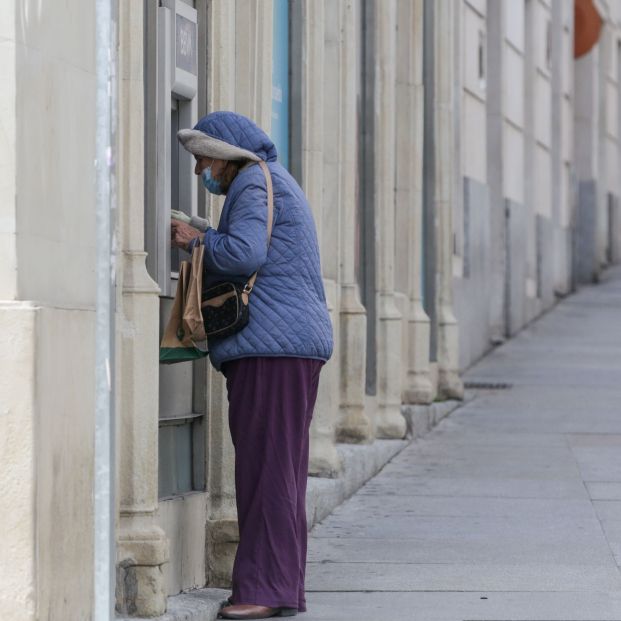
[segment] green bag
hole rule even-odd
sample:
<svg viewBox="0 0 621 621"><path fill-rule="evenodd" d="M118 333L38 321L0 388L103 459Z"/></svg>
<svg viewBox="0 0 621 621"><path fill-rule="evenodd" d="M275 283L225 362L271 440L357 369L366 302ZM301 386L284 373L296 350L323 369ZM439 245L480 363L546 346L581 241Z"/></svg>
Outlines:
<svg viewBox="0 0 621 621"><path fill-rule="evenodd" d="M204 247L201 243L193 250L191 262L183 261L180 266L178 283L170 318L166 327L160 346L160 363L167 364L197 360L203 358L208 355L208 350L200 347L197 343L206 341L206 337L201 309L202 281Z"/></svg>

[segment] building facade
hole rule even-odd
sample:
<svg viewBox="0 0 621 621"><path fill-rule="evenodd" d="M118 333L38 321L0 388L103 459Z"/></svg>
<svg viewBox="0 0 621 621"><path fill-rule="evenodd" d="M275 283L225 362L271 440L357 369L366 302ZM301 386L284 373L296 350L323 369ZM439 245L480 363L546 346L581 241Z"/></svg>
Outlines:
<svg viewBox="0 0 621 621"><path fill-rule="evenodd" d="M158 364L158 341L172 301L180 255L169 248L170 208L201 215L216 223L222 203L205 192L192 174L192 163L173 136L209 111L226 108L249 116L274 137L282 161L305 189L317 225L326 293L335 336L335 353L324 369L312 429L310 475L335 478L342 472L337 443L367 443L406 436L403 406L463 397L460 372L584 282L594 281L605 266L621 257L620 154L621 5L612 1L596 3L604 25L591 52L575 60L573 4L560 0L140 0L118 2L116 299L117 610L122 616L164 614L168 597L188 589L228 585L237 540L232 443L229 437L225 383L204 361L163 367ZM0 526L9 544L0 551L0 618L13 619L89 619L93 600L93 466L95 331L95 12L93 3L67 0L61 12L54 2L7 0L0 8L2 90L0 108L3 147L0 153L0 482Z"/></svg>

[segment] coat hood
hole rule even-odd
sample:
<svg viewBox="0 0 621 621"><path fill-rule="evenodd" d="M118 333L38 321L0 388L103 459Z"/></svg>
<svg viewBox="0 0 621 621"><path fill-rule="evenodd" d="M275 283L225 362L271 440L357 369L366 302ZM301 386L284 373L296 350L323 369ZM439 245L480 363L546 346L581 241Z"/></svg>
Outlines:
<svg viewBox="0 0 621 621"><path fill-rule="evenodd" d="M200 157L209 157L226 160L235 160L248 159L254 161L264 160L269 162L277 160L277 151L275 145L265 132L261 129L250 119L240 114L228 111L217 111L209 114L200 119L193 129L180 130L177 134L178 139L187 151Z"/></svg>

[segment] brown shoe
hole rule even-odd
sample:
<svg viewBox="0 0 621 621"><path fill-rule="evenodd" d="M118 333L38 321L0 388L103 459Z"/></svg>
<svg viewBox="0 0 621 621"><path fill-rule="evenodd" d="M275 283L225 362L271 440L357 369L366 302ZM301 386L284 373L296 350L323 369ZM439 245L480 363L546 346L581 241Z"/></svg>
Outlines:
<svg viewBox="0 0 621 621"><path fill-rule="evenodd" d="M275 608L263 606L246 604L237 604L223 607L218 614L218 618L231 619L262 619L280 616L294 616L298 613L296 608L277 607Z"/></svg>

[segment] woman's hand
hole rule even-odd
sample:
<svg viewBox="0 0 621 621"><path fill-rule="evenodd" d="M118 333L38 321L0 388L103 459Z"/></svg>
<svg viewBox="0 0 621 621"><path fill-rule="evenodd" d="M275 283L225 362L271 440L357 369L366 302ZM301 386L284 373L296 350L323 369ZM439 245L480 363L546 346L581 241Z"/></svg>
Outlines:
<svg viewBox="0 0 621 621"><path fill-rule="evenodd" d="M175 220L171 220L171 243L172 245L187 251L189 243L194 239L198 237L203 237L201 231L185 223Z"/></svg>

